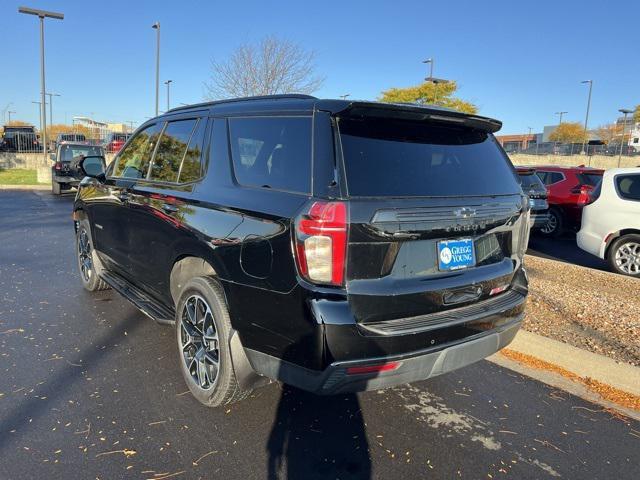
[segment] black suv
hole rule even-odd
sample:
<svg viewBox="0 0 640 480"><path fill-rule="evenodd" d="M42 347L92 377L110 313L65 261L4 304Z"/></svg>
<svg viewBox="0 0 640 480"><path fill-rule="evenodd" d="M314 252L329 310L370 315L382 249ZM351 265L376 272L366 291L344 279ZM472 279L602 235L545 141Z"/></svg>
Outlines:
<svg viewBox="0 0 640 480"><path fill-rule="evenodd" d="M426 379L483 359L511 342L521 323L528 286L522 258L528 241L529 207L510 161L492 135L502 124L492 119L426 106L318 99L298 94L213 102L174 109L141 125L104 173L100 157L86 157L80 164L88 177L81 182L74 206L78 262L84 287L91 291L112 287L156 321L175 325L175 339L181 371L193 395L204 404L215 407L241 398L253 388L274 379L320 394L374 389Z"/></svg>
<svg viewBox="0 0 640 480"><path fill-rule="evenodd" d="M545 226L549 220L549 207L547 198L548 196L546 188L536 173L535 168L527 167L516 167L522 189L529 198L530 214L530 225L533 230L538 230Z"/></svg>
<svg viewBox="0 0 640 480"><path fill-rule="evenodd" d="M50 154L50 159L55 162L51 168L52 178L52 193L55 195L60 195L62 191L78 186L81 180L84 176L78 166L81 159L86 156L95 156L104 157L105 153L103 148L99 146L90 145L85 142L77 142L63 141L57 146L55 154Z"/></svg>

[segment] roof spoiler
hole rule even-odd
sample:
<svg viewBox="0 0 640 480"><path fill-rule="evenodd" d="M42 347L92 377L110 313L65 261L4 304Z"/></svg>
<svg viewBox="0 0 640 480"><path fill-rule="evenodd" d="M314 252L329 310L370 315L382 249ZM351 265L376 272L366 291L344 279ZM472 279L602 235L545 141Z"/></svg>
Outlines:
<svg viewBox="0 0 640 480"><path fill-rule="evenodd" d="M361 117L371 117L392 118L416 121L430 121L454 125L461 125L493 134L502 128L502 122L491 118L464 113L444 108L411 104L391 103L387 104L368 102L352 102L345 108L333 110L329 108L336 116ZM327 107L345 106L337 103Z"/></svg>

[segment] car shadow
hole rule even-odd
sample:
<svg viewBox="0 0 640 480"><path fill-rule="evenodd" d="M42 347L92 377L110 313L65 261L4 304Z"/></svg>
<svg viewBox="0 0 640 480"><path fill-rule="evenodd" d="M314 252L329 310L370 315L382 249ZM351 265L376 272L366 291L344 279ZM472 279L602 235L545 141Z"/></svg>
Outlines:
<svg viewBox="0 0 640 480"><path fill-rule="evenodd" d="M323 396L304 391L285 384L281 387L281 394L270 434L267 442L268 464L268 480L287 479L371 479L371 462L365 424L358 396L353 393ZM290 348L283 358L288 359L295 348Z"/></svg>

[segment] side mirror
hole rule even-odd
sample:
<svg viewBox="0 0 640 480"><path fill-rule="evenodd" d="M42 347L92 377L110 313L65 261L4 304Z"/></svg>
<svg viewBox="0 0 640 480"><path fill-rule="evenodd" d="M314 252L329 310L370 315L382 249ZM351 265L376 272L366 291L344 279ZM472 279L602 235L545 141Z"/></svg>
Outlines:
<svg viewBox="0 0 640 480"><path fill-rule="evenodd" d="M93 178L95 178L101 181L104 180L106 167L105 158L102 156L84 156L79 163L79 167L84 175Z"/></svg>

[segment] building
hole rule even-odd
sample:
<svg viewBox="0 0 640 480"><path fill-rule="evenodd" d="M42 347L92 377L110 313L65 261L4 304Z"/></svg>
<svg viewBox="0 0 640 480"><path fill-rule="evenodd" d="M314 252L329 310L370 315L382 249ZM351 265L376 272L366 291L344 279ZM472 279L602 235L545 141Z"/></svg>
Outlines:
<svg viewBox="0 0 640 480"><path fill-rule="evenodd" d="M537 143L539 134L515 134L513 135L497 135L496 139L507 152L519 151L527 148L531 144Z"/></svg>

